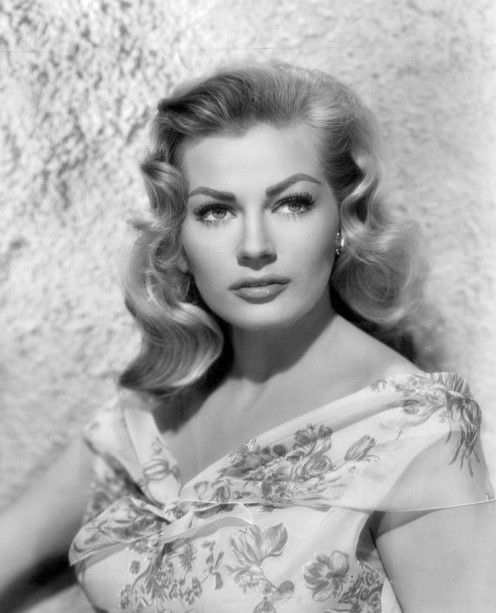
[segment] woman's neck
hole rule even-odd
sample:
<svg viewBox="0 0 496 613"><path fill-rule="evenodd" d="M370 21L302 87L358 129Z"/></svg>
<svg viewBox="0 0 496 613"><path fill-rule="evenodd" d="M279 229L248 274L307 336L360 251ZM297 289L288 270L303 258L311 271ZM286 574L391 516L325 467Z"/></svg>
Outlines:
<svg viewBox="0 0 496 613"><path fill-rule="evenodd" d="M324 343L328 349L332 338L336 314L332 308L327 292L310 312L288 326L259 330L248 330L237 328L231 328L231 341L233 349L233 367L231 373L231 377L256 386L265 384L273 377L279 373L287 371L307 358L311 359L311 354L318 350L318 346Z"/></svg>

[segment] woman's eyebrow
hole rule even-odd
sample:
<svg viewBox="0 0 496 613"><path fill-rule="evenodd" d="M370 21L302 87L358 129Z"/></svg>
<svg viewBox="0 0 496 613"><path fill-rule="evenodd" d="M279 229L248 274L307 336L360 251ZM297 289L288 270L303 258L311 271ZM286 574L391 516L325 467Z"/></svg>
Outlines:
<svg viewBox="0 0 496 613"><path fill-rule="evenodd" d="M232 202L236 200L236 198L234 194L230 192L225 192L206 187L197 187L188 194L188 198L198 194L202 194L214 197L214 198L226 201L230 201Z"/></svg>
<svg viewBox="0 0 496 613"><path fill-rule="evenodd" d="M287 178L273 186L267 188L266 193L267 197L272 197L278 194L286 189L291 185L300 181L308 181L316 183L322 185L320 181L313 177L307 174L303 173L297 173Z"/></svg>
<svg viewBox="0 0 496 613"><path fill-rule="evenodd" d="M297 173L266 189L266 195L269 197L273 197L286 189L291 185L300 181L308 181L323 185L320 181L310 175L303 173ZM198 194L208 195L220 200L232 202L236 201L236 196L230 192L219 191L208 187L200 186L191 191L188 195L188 198Z"/></svg>

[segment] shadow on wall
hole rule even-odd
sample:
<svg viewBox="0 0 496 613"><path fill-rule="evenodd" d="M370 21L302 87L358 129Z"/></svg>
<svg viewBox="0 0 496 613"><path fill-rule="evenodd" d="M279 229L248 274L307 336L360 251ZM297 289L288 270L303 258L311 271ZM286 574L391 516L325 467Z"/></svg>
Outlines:
<svg viewBox="0 0 496 613"><path fill-rule="evenodd" d="M72 568L68 566L67 555L60 555L49 560L37 567L26 577L20 578L10 589L6 595L2 597L1 609L2 613L22 613L32 607L46 600L77 582Z"/></svg>

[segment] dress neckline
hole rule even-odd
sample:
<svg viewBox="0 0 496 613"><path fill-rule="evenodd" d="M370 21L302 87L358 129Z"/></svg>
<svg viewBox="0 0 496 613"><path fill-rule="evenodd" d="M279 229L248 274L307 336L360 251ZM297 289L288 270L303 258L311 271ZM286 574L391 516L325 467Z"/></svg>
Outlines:
<svg viewBox="0 0 496 613"><path fill-rule="evenodd" d="M337 416L327 415L329 407L342 404L347 404L361 396L374 390L383 392L388 383L414 378L423 379L432 379L443 375L460 381L464 381L462 377L453 371L435 371L437 372L405 373L383 377L353 392L318 406L253 436L234 447L202 469L186 481L183 481L181 467L166 443L152 413L146 412L145 414L150 421L150 426L152 438L159 439L170 460L178 469L177 482L181 491L194 482L199 480L205 473L210 472L217 466L225 463L225 461L232 453L255 440L262 446L270 441L270 444L276 444L297 430L299 426L312 422L323 425L326 421L332 421ZM359 405L357 409L339 417L344 421L358 417L360 413L370 414L370 405ZM138 452L133 435L133 427L127 422L125 410L123 414L128 433L137 453L138 461L142 464L141 454ZM394 396L398 393L394 388L389 388L389 392ZM378 410L383 408L383 397L378 405ZM142 409L138 410L143 413Z"/></svg>

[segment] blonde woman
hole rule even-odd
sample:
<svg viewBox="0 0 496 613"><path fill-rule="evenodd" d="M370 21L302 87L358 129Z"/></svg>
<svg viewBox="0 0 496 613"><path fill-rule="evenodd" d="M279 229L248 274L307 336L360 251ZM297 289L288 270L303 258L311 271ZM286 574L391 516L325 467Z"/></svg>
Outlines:
<svg viewBox="0 0 496 613"><path fill-rule="evenodd" d="M53 505L42 504L23 543L36 541L36 548L21 547L3 581L5 585L27 563L70 544L69 557L87 597L98 612L227 612L461 612L494 610L494 496L479 440L480 410L465 381L453 372L426 373L400 353L403 337L415 320L413 295L418 271L411 225L400 224L389 215L380 192L373 118L353 92L327 74L282 64L229 67L185 86L160 102L153 124L150 153L141 165L151 205L151 219L135 222L139 232L126 280L126 303L142 332L142 351L120 376L117 399L100 410L84 430L82 449L77 442L42 483ZM3 518L4 534L39 496L31 491Z"/></svg>

